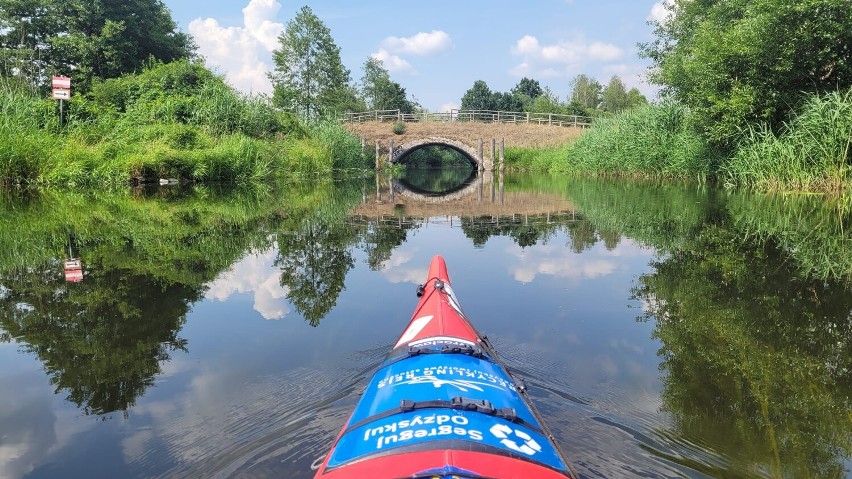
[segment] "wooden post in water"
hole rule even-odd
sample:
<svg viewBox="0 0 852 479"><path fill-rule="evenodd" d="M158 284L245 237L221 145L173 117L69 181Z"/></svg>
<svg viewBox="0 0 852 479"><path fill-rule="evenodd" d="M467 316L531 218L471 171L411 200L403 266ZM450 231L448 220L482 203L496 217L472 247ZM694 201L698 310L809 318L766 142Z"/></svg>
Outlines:
<svg viewBox="0 0 852 479"><path fill-rule="evenodd" d="M492 137L491 144L491 169L493 170L494 167L497 162L496 155L496 139Z"/></svg>
<svg viewBox="0 0 852 479"><path fill-rule="evenodd" d="M484 166L483 149L484 142L482 138L480 138L479 142L478 153L480 161L479 170L482 171L484 170Z"/></svg>
<svg viewBox="0 0 852 479"><path fill-rule="evenodd" d="M505 142L504 138L501 138L499 152L499 171L502 172L504 171L504 160Z"/></svg>
<svg viewBox="0 0 852 479"><path fill-rule="evenodd" d="M381 165L380 144L380 140L376 139L375 156L375 167L377 171L381 169Z"/></svg>
<svg viewBox="0 0 852 479"><path fill-rule="evenodd" d="M394 140L389 140L389 149L388 153L387 162L388 166L392 165L393 161L394 147Z"/></svg>

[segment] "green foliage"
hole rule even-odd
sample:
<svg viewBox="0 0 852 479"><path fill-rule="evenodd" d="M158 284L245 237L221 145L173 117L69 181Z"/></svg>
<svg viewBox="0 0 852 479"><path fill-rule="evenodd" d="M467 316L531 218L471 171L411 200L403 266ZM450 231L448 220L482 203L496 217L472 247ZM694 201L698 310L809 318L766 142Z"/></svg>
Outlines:
<svg viewBox="0 0 852 479"><path fill-rule="evenodd" d="M578 104L587 110L597 109L601 103L602 87L600 83L584 74L578 74L572 81L572 89L569 95L570 102Z"/></svg>
<svg viewBox="0 0 852 479"><path fill-rule="evenodd" d="M58 143L52 134L44 135L45 131L55 132L58 127L58 121L54 112L52 102L41 99L22 89L19 84L0 79L0 184L18 182L25 178L32 178L37 174L52 155Z"/></svg>
<svg viewBox="0 0 852 479"><path fill-rule="evenodd" d="M87 414L102 415L130 409L152 384L171 354L185 350L187 342L178 336L193 303L203 298L207 284L250 251L268 251L274 244L269 231L280 231L283 238L313 222L326 221L339 226L343 221L330 222L330 218L348 210L360 200L360 188L320 182L306 187L302 183L265 189L171 188L150 195L141 190L122 189L121 193L92 193L44 191L31 196L0 194L0 283L4 288L0 300L0 324L5 338L14 337L22 349L38 357L55 390ZM355 232L341 238L313 235L304 243L292 240L286 255L297 256L325 248L324 241L336 241L348 248L355 240ZM81 284L65 285L61 260L67 257L70 247L83 262L85 278ZM336 281L323 292L342 291L343 277L327 276L336 270L323 262L309 265L318 273ZM294 288L291 293L298 308L309 303L297 296L304 291ZM333 304L337 297L322 293L319 300ZM20 308L21 304L38 305L33 308Z"/></svg>
<svg viewBox="0 0 852 479"><path fill-rule="evenodd" d="M520 97L528 101L533 100L544 93L539 81L525 77L523 77L510 92L514 96Z"/></svg>
<svg viewBox="0 0 852 479"><path fill-rule="evenodd" d="M484 80L477 80L470 89L465 92L461 100L461 109L466 110L492 110L496 109L493 94Z"/></svg>
<svg viewBox="0 0 852 479"><path fill-rule="evenodd" d="M450 171L454 171L459 169L463 169L470 172L474 167L470 160L463 154L453 148L437 145L431 145L418 148L411 151L404 157L399 160L408 167L415 168L446 168ZM449 173L454 176L457 173ZM413 177L418 175L410 175Z"/></svg>
<svg viewBox="0 0 852 479"><path fill-rule="evenodd" d="M782 249L771 243L761 244L739 234L723 222L705 225L685 246L653 264L655 272L641 276L634 294L648 306L645 319L655 321L654 336L662 342L660 352L664 374L663 410L671 414L682 438L700 438L733 463L733 470L767 471L774 477L844 478L843 458L852 453L849 431L852 426L849 399L852 389L849 338L852 333L852 291L847 283L799 277Z"/></svg>
<svg viewBox="0 0 852 479"><path fill-rule="evenodd" d="M18 76L29 85L46 90L47 82L52 74L61 73L72 76L74 89L85 93L96 79L114 78L123 74L140 70L150 57L165 62L192 57L195 47L190 37L179 31L169 11L160 0L133 0L118 2L103 0L1 0L0 5L0 77Z"/></svg>
<svg viewBox="0 0 852 479"><path fill-rule="evenodd" d="M327 156L330 160L330 166L336 169L362 169L365 165L365 160L362 154L360 141L356 136L344 129L338 122L326 121L317 124L310 128L311 137L315 139L327 153Z"/></svg>
<svg viewBox="0 0 852 479"><path fill-rule="evenodd" d="M399 83L392 81L381 60L370 57L363 66L364 74L361 81L362 92L365 98L367 107L372 110L399 110L403 113L413 113L416 105L406 97L405 89L401 87Z"/></svg>
<svg viewBox="0 0 852 479"><path fill-rule="evenodd" d="M503 92L492 92L485 82L481 80L475 81L473 86L465 92L461 100L461 109L468 110L489 110L512 111L523 111L526 105L538 99L542 93L540 87L536 81L525 78L509 93ZM529 96L536 93L535 97ZM523 80L528 80L525 84Z"/></svg>
<svg viewBox="0 0 852 479"><path fill-rule="evenodd" d="M329 30L308 6L304 6L287 25L285 31L279 36L280 48L273 52L275 68L270 77L274 86L274 99L276 104L310 118L315 118L346 110L355 97L354 92L349 85L350 73L343 65L340 58L340 48L334 43Z"/></svg>
<svg viewBox="0 0 852 479"><path fill-rule="evenodd" d="M589 131L572 143L563 162L551 164L550 171L577 172L608 176L661 177L674 178L695 178L703 180L714 172L714 158L706 142L694 129L687 110L673 102L661 105L649 105L631 110L614 117L597 120Z"/></svg>
<svg viewBox="0 0 852 479"><path fill-rule="evenodd" d="M406 126L405 128L405 123L400 121L396 121L398 122L395 122L392 129L394 134L399 135L403 134L405 132Z"/></svg>
<svg viewBox="0 0 852 479"><path fill-rule="evenodd" d="M42 100L9 84L0 90L5 100L0 106L5 112L0 127L9 133L0 138L0 181L74 186L93 185L121 185L129 182L173 178L197 181L256 181L284 175L326 173L335 168L359 168L363 166L358 139L338 126L322 123L309 127L304 125L292 114L274 108L266 97L244 97L225 84L223 80L198 63L179 61L168 64L152 63L141 73L95 83L90 95L72 98L68 126L59 132L53 102Z"/></svg>
<svg viewBox="0 0 852 479"><path fill-rule="evenodd" d="M505 150L505 165L513 170L544 172L552 169L557 165L564 163L568 155L568 147L543 149L517 148L507 147Z"/></svg>
<svg viewBox="0 0 852 479"><path fill-rule="evenodd" d="M544 91L528 105L530 111L538 113L553 113L562 114L566 111L563 104L559 100L558 96L547 87L545 87Z"/></svg>
<svg viewBox="0 0 852 479"><path fill-rule="evenodd" d="M734 155L722 168L722 175L728 184L744 185L765 189L829 190L840 191L849 186L852 162L852 89L843 93L837 92L822 96L812 96L799 115L788 123L784 123L777 135L766 125L759 128L752 127Z"/></svg>
<svg viewBox="0 0 852 479"><path fill-rule="evenodd" d="M747 0L705 1L677 0L672 3L672 17L656 26L656 41L644 45L644 54L653 61L652 80L664 87L664 92L679 100L694 112L699 125L712 141L732 148L749 125L765 124L774 132L804 100L803 93L824 93L852 86L852 57L848 48L852 41L852 18L848 0L810 0L791 2L784 0Z"/></svg>
<svg viewBox="0 0 852 479"><path fill-rule="evenodd" d="M603 90L601 96L601 109L607 112L616 113L623 111L629 107L628 100L629 100L626 88L622 80L617 75L612 77L610 81Z"/></svg>

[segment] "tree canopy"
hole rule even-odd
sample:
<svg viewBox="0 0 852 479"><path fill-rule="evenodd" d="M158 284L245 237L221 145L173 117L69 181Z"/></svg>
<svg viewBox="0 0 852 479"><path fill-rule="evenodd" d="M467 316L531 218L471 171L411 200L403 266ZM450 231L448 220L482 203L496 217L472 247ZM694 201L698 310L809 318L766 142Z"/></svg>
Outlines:
<svg viewBox="0 0 852 479"><path fill-rule="evenodd" d="M822 93L852 87L852 6L848 0L804 0L793 2L786 0L674 0L669 4L670 16L656 24L655 40L642 46L644 55L652 60L651 80L663 86L663 93L683 102L695 112L699 123L714 142L732 146L739 133L750 124L765 123L777 129L803 101L807 93Z"/></svg>
<svg viewBox="0 0 852 479"><path fill-rule="evenodd" d="M466 91L461 100L461 109L470 110L489 110L494 109L493 93L484 80L476 80L472 87Z"/></svg>
<svg viewBox="0 0 852 479"><path fill-rule="evenodd" d="M600 105L602 88L600 83L584 74L579 74L572 81L572 89L569 96L571 101L579 104L588 109L592 109L596 108Z"/></svg>
<svg viewBox="0 0 852 479"><path fill-rule="evenodd" d="M628 92L623 82L618 76L613 76L605 89L595 80L584 74L580 74L571 82L572 90L565 102L561 101L558 94L548 87L542 87L538 81L525 77L508 92L492 91L483 79L475 81L472 87L466 91L461 101L461 110L492 110L562 114L584 116L593 116L602 111L616 113L645 104L648 100L634 87Z"/></svg>
<svg viewBox="0 0 852 479"><path fill-rule="evenodd" d="M413 113L415 109L415 104L407 99L405 89L398 83L391 80L389 73L381 60L370 57L363 66L364 74L361 81L363 95L368 109L379 110L399 110L404 113Z"/></svg>
<svg viewBox="0 0 852 479"><path fill-rule="evenodd" d="M15 77L33 87L47 87L50 76L54 74L74 75L75 88L86 91L95 79L114 78L126 73L139 71L150 58L165 62L192 57L196 48L190 37L178 30L169 10L160 0L130 0L119 2L103 0L0 0L0 76Z"/></svg>
<svg viewBox="0 0 852 479"><path fill-rule="evenodd" d="M273 51L275 70L269 75L274 87L273 100L279 105L309 117L316 117L343 110L357 103L355 91L350 84L350 71L343 66L340 56L340 48L335 44L328 27L305 5L289 23L279 37L280 48Z"/></svg>

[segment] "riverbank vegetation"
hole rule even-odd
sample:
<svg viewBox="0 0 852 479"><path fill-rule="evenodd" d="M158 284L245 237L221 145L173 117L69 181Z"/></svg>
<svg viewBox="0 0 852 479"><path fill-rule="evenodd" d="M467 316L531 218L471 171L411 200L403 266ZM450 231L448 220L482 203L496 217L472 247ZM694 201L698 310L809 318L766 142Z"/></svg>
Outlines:
<svg viewBox="0 0 852 479"><path fill-rule="evenodd" d="M282 47L276 57L283 69L292 62L312 65L313 70L300 72L289 84L280 69L272 74L276 89L273 97L240 94L196 59L191 39L179 32L167 9L157 0L136 0L116 7L90 8L76 1L69 7L51 0L42 5L28 4L0 12L0 184L28 184L56 186L108 186L153 181L259 181L285 176L329 175L333 169L364 168L359 141L330 120L329 108L348 106L355 97L352 88L338 88L340 82L348 82L348 72L341 65L338 50L324 26L306 7L288 27L288 32L299 31L302 22L309 27L306 52L287 48L291 36L282 36ZM50 75L73 71L73 96L58 108L56 101L48 100ZM329 90L311 87L322 77ZM92 35L88 23L98 26L99 35ZM133 16L135 25L126 25L123 19ZM316 92L316 96L298 95L302 90ZM59 17L67 18L66 22L52 21Z"/></svg>
<svg viewBox="0 0 852 479"><path fill-rule="evenodd" d="M848 2L841 0L810 0L793 4L780 0L700 2L677 0L666 3L670 15L656 24L655 40L642 46L643 54L652 61L650 80L661 87L662 103L628 110L616 117L598 120L582 138L557 154L549 150L537 156L532 152L514 152L511 165L552 171L611 176L711 177L728 186L742 186L776 190L849 191L852 184L852 55L852 23ZM600 94L592 94L592 102L603 103ZM790 32L795 32L796 42L785 41Z"/></svg>
<svg viewBox="0 0 852 479"><path fill-rule="evenodd" d="M167 64L153 63L140 73L96 82L89 93L69 102L67 125L61 126L52 101L44 100L7 81L0 88L3 119L0 125L0 177L7 182L73 186L90 185L121 185L136 181L171 179L194 181L263 180L285 175L310 175L330 173L332 169L361 167L360 146L356 139L336 125L321 121L305 122L291 114L275 108L265 98L240 95L199 63L184 60Z"/></svg>

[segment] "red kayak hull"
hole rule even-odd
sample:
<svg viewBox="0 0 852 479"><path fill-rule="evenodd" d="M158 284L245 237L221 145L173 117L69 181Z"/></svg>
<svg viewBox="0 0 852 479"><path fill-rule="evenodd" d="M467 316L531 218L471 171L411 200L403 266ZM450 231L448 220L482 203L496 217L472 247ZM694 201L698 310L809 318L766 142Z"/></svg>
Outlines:
<svg viewBox="0 0 852 479"><path fill-rule="evenodd" d="M431 262L426 282L417 290L420 298L412 316L387 358L366 387L358 404L317 472L315 479L362 478L463 478L467 479L524 478L562 479L576 477L527 396L523 382L513 377L499 360L485 337L479 334L465 316L453 291L444 259L437 255Z"/></svg>

